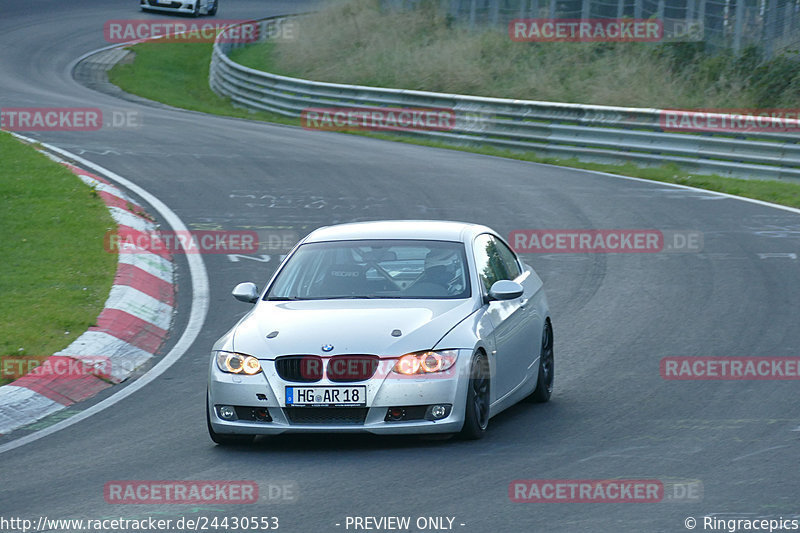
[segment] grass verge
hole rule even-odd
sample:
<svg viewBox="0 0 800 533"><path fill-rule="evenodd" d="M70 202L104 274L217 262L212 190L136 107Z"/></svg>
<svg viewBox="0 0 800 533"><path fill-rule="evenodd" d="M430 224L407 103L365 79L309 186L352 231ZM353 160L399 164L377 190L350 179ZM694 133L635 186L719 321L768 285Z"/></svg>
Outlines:
<svg viewBox="0 0 800 533"><path fill-rule="evenodd" d="M36 359L64 348L95 322L108 296L116 270L117 256L105 251L103 244L104 234L116 226L101 198L69 170L4 132L0 132L0 225L3 237L0 241L0 368L0 385L7 383L18 367L12 356Z"/></svg>
<svg viewBox="0 0 800 533"><path fill-rule="evenodd" d="M211 54L211 45L191 43L144 43L132 47L136 55L134 62L115 66L110 73L110 80L125 91L181 108L236 117L253 119L299 126L299 119L268 113L255 113L235 107L231 102L216 95L208 86L208 70ZM532 152L516 152L488 146L457 146L441 142L396 135L358 132L354 134L396 141L502 157L612 173L670 183L683 184L800 208L800 184L775 181L761 181L692 174L679 169L675 164L657 167L640 167L631 163L620 165L582 162L576 159L558 159L541 157ZM300 75L295 72L286 72L279 69L273 59L273 45L241 48L233 52L232 59L245 64L257 64L261 69L286 75Z"/></svg>
<svg viewBox="0 0 800 533"><path fill-rule="evenodd" d="M117 64L109 73L109 81L130 93L180 108L214 114L288 124L299 125L299 120L272 113L251 111L234 106L226 99L219 97L210 89L208 81L212 43L186 43L152 42L139 44L132 47L136 54L133 63Z"/></svg>

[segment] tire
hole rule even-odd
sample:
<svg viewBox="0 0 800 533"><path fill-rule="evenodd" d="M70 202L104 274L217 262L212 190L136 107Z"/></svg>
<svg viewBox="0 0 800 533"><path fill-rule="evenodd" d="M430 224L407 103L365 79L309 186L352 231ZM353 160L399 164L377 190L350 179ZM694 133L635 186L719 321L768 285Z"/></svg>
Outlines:
<svg viewBox="0 0 800 533"><path fill-rule="evenodd" d="M553 390L554 374L553 336L552 325L547 319L542 336L542 343L540 355L540 361L536 388L532 394L527 399L534 403L544 403L549 401Z"/></svg>
<svg viewBox="0 0 800 533"><path fill-rule="evenodd" d="M220 0L214 0L214 4L213 7L208 10L208 16L212 16L216 15L218 9L219 1Z"/></svg>
<svg viewBox="0 0 800 533"><path fill-rule="evenodd" d="M473 358L470 370L470 376L465 411L465 420L461 433L461 437L467 440L474 440L481 439L485 435L489 420L490 398L490 374L488 360L484 352L478 352Z"/></svg>
<svg viewBox="0 0 800 533"><path fill-rule="evenodd" d="M224 446L241 445L251 444L255 440L255 435L244 435L222 434L215 432L211 426L209 409L208 406L208 394L207 392L206 412L207 427L211 440L218 445Z"/></svg>

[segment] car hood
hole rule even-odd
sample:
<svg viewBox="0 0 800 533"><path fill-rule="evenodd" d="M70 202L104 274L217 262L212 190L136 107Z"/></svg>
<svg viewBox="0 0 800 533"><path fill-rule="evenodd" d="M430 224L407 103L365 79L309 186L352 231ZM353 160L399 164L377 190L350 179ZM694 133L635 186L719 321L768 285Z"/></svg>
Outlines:
<svg viewBox="0 0 800 533"><path fill-rule="evenodd" d="M233 349L238 352L253 355L261 359L270 359L280 355L299 354L333 355L340 354L370 354L392 357L419 350L432 349L446 333L475 310L473 300L414 300L376 299L372 300L325 300L282 302L260 301L250 314L243 318L235 329L233 337ZM323 345L332 345L333 349L327 352L322 349ZM401 336L392 336L393 330L400 330ZM271 338L266 337L274 332L278 333ZM441 348L460 348L455 345Z"/></svg>

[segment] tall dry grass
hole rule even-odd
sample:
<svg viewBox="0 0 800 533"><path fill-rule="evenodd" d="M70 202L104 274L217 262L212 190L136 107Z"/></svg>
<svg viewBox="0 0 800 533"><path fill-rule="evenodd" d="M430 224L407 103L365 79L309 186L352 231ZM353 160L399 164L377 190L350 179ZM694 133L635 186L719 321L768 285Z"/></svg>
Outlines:
<svg viewBox="0 0 800 533"><path fill-rule="evenodd" d="M319 12L299 20L295 39L262 48L270 57L267 63L282 73L322 81L522 99L643 107L728 107L739 108L763 106L753 89L756 61L741 65L732 57L714 58L690 47L668 48L642 43L520 43L511 41L504 29L470 30L453 22L430 1L418 10L402 12L381 10L378 0L351 0L344 2L332 2ZM772 105L800 105L800 78L799 74L791 93L774 97Z"/></svg>

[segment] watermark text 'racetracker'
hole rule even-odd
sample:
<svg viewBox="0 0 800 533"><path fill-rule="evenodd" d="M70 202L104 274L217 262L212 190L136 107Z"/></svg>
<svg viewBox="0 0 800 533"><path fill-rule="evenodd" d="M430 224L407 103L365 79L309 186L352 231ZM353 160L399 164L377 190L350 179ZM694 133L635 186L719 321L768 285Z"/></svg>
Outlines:
<svg viewBox="0 0 800 533"><path fill-rule="evenodd" d="M442 108L361 108L334 108L305 108L301 114L301 124L303 128L313 130L340 131L446 131L453 130L456 125L456 114L454 110Z"/></svg>
<svg viewBox="0 0 800 533"><path fill-rule="evenodd" d="M107 110L104 116L103 110L96 108L70 107L2 107L0 111L0 129L19 132L36 131L79 131L84 132L95 131L105 128L138 128L142 126L141 115L138 111L119 109Z"/></svg>
<svg viewBox="0 0 800 533"><path fill-rule="evenodd" d="M703 246L703 236L701 232L691 231L644 229L518 229L509 234L508 241L517 253L648 253L671 252L700 252Z"/></svg>

